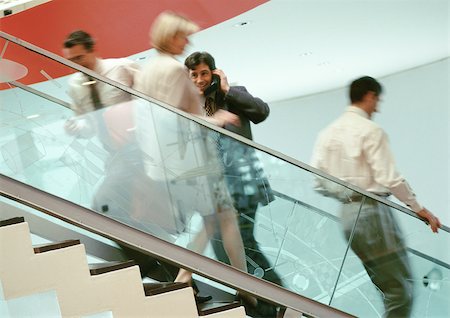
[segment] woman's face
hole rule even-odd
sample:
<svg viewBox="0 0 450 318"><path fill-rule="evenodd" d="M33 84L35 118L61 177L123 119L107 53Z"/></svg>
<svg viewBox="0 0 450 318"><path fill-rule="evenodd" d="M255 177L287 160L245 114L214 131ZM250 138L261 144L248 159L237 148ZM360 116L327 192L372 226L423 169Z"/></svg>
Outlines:
<svg viewBox="0 0 450 318"><path fill-rule="evenodd" d="M169 44L167 49L168 53L175 55L179 55L183 54L186 45L189 43L188 34L187 34L183 32L177 32L174 37L170 40L168 44Z"/></svg>

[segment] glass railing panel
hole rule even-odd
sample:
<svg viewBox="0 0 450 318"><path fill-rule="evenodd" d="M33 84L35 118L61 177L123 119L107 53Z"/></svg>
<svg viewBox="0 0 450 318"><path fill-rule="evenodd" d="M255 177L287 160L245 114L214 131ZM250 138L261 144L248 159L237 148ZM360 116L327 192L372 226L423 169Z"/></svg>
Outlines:
<svg viewBox="0 0 450 318"><path fill-rule="evenodd" d="M356 226L348 231L352 248L346 258L334 296L331 302L332 306L361 317L377 317L384 316L390 308L400 307L409 308L411 317L448 317L450 313L450 306L446 300L450 292L450 266L447 262L443 261L448 255L449 234L441 230L439 234L433 233L423 222L404 213L366 197L362 205L358 204L343 204L342 209L343 215L347 215L349 219L357 220ZM394 311L390 315L397 316L405 316L408 312ZM436 249L440 249L439 258L431 256ZM402 305L409 301L410 305Z"/></svg>
<svg viewBox="0 0 450 318"><path fill-rule="evenodd" d="M267 278L301 294L316 298L320 293L301 290L303 276L291 275L301 266L307 266L302 261L307 254L309 259L318 254L329 263L335 262L336 254L344 255L345 244L334 244L336 240L317 236L318 231L309 229L308 224L328 223L318 219L306 208L284 198L274 196L273 190L294 187L302 193L312 192L313 177L309 172L219 133L157 105L136 97L124 102L82 115L76 116L64 106L72 102L67 92L69 78L63 77L34 85L2 91L2 104L11 106L13 102L29 107L29 113L17 115L18 133L5 129L0 147L2 151L1 173L78 204L169 241L191 248L199 253L210 252L211 257L216 257L210 242L219 242L219 246L230 246L228 253L241 253L231 261L239 265L239 257L244 258L251 273L258 277ZM229 186L233 179L243 186L231 194L239 203L240 214L238 221L233 213L225 217L216 211L219 199L231 205ZM254 182L260 197L252 203L262 206L256 214L250 215L240 209L255 195ZM239 241L237 225L244 222L256 229L244 234L244 241ZM10 109L2 107L2 127L8 126ZM51 117L42 116L33 105L54 110ZM69 134L66 128L68 123L82 126L78 134ZM234 166L236 158L248 158L243 167L238 161L234 174L224 167ZM192 242L206 231L211 237L198 244ZM308 272L312 278L320 268L309 265ZM325 246L335 246L328 251L317 252L314 248ZM250 164L256 172L249 175L246 170ZM329 279L334 281L338 275L333 269ZM58 98L61 102L49 101L46 95ZM304 224L309 230L297 233ZM217 147L232 143L224 150ZM265 162L271 162L273 166L264 167ZM223 234L212 239L212 233ZM26 88L35 89L39 94L35 94ZM239 249L239 244L243 244L243 254ZM279 173L291 177L283 179ZM295 176L297 182L289 184ZM75 72L67 67L67 73ZM55 89L54 81L60 84ZM254 235L256 240L247 239Z"/></svg>
<svg viewBox="0 0 450 318"><path fill-rule="evenodd" d="M374 310L376 294L351 288L353 281L369 282L355 256L346 259L347 245L340 220L341 202L316 191L317 180L323 178L310 171L308 167L295 164L209 128L207 123L200 124L191 117L186 117L153 102L136 92L128 93L99 79L97 83L127 97L124 101L78 116L66 107L72 100L67 93L69 77L61 77L41 83L1 91L0 125L2 132L0 139L0 173L129 225L163 239L228 263L212 245L215 244L233 254L231 263L243 270L247 269L253 275L276 283L298 294L312 298L326 304L356 306ZM341 201L359 196L357 192L332 181L324 181L331 184ZM347 296L354 292L372 300L355 304L353 296ZM50 110L51 116L43 116L34 109L34 105ZM28 113L16 113L15 105L27 105ZM339 278L347 281L347 292L337 283ZM236 206L238 218L233 212L226 213L227 208ZM64 66L66 73L74 73L74 69ZM77 129L76 133L66 127L73 124ZM89 95L88 83L81 88ZM436 259L443 252L436 251ZM56 62L49 59L45 64ZM341 270L344 259L346 266ZM369 289L374 287L365 282Z"/></svg>
<svg viewBox="0 0 450 318"><path fill-rule="evenodd" d="M339 201L331 197L325 196L317 191L316 192L317 183L318 183L314 173L307 172L307 170L298 168L294 169L289 168L289 163L283 160L278 160L272 156L262 156L262 162L266 170L270 177L271 183L276 191L292 198L298 199L306 205L315 207L318 210L324 211L333 217L339 217ZM352 196L352 192L350 189L347 195L346 193L344 196ZM340 187L345 193L345 187Z"/></svg>
<svg viewBox="0 0 450 318"><path fill-rule="evenodd" d="M1 156L0 165L2 174L12 176L16 179L51 191L70 198L73 191L73 184L76 184L77 175L72 175L64 162L66 153L70 151L73 138L65 133L63 122L73 116L73 112L69 108L70 98L67 93L67 77L54 78L55 72L60 73L62 69L67 74L75 71L53 60L30 51L12 42L2 42L3 48L3 59L10 60L18 64L16 68L23 68L27 70L25 76L17 78L13 72L2 73L1 95L0 102L0 148ZM18 56L24 57L28 60L35 60L35 65L23 65L13 59ZM86 196L80 191L77 202L86 201ZM32 79L38 83L31 85L24 85Z"/></svg>
<svg viewBox="0 0 450 318"><path fill-rule="evenodd" d="M402 232L407 250L407 254L410 266L413 285L413 303L412 316L423 317L446 317L450 316L450 304L444 299L448 300L450 293L450 248L450 236L448 232L444 230L440 230L438 234L432 232L429 226L417 219L393 209L394 214L398 221Z"/></svg>
<svg viewBox="0 0 450 318"><path fill-rule="evenodd" d="M195 126L193 122L181 117L176 118L178 125L170 125L164 109L153 109L153 123L158 123L159 127L153 132L157 135L165 168L175 176L169 183L172 195L180 197L185 191L175 190L180 181L193 183L197 178L206 176L219 184L223 178L226 186L220 190L223 194L231 196L237 209L239 223L249 272L256 276L274 282L299 294L325 303L329 303L343 260L347 245L341 233L338 218L330 212L321 210L315 203L310 204L295 200L277 191L275 187L284 188L297 187L297 193L313 194L317 176L292 164L224 135L215 136L207 127ZM195 140L200 141L203 137L218 152L201 166L195 167L182 167L173 165L189 152L184 148ZM224 212L207 212L202 222L208 227L209 218L214 217L213 230L222 234L219 238L223 246L231 244L223 233L223 227L229 225L219 222ZM357 197L357 193L336 183L333 188L345 198ZM222 169L213 166L219 156ZM297 177L295 184L289 184L293 176ZM248 213L253 203L253 214ZM246 154L233 156L233 152ZM270 162L269 169L263 163ZM149 147L153 152L156 147ZM217 259L224 260L216 254ZM201 151L196 155L204 155ZM257 171L251 171L255 166ZM212 207L216 204L213 200Z"/></svg>
<svg viewBox="0 0 450 318"><path fill-rule="evenodd" d="M283 286L285 280L284 273L287 273L286 260L282 253L283 247L285 245L287 236L287 225L294 215L296 206L294 202L279 198L273 201L269 205L259 207L255 214L251 214L243 212L238 213L238 220L244 244L246 258L247 260L248 272L253 275Z"/></svg>
<svg viewBox="0 0 450 318"><path fill-rule="evenodd" d="M290 264L289 276L285 276L285 284L290 289L321 302L328 303L332 296L333 290L346 250L346 243L342 234L338 210L339 202L335 199L322 195L315 190L319 180L325 179L297 167L293 169L289 163L272 157L261 154L262 161L269 177L269 181L275 191L276 200L282 198L291 200L295 197L296 209L293 218L289 220L287 229L289 238L283 249L284 255L296 255L296 260ZM357 193L341 185L335 185L336 192L340 192L344 198L354 197Z"/></svg>
<svg viewBox="0 0 450 318"><path fill-rule="evenodd" d="M277 226L281 221L286 224L283 230L283 236L278 239L282 242L277 255L275 270L282 278L282 286L297 293L324 303L328 304L343 260L346 244L342 236L338 220L326 214L319 213L312 207L296 202L295 208L287 218L282 215L278 215L276 209L273 215L272 226ZM277 196L274 202L287 200L288 199ZM264 251L266 249L261 241L260 245ZM266 234L266 240L271 237ZM265 208L260 211L264 212Z"/></svg>

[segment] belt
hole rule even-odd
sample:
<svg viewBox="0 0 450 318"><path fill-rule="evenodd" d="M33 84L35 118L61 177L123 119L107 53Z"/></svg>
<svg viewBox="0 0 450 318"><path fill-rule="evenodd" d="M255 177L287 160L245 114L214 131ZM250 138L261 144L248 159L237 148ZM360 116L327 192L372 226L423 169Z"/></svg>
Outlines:
<svg viewBox="0 0 450 318"><path fill-rule="evenodd" d="M361 195L355 195L357 194L350 196L343 200L343 203L346 204L357 202L361 202L365 196Z"/></svg>
<svg viewBox="0 0 450 318"><path fill-rule="evenodd" d="M356 202L360 202L365 198L368 200L373 200L373 199L364 195L360 194L352 194L354 195L350 196L344 200L343 201L344 204L347 204ZM372 193L374 194L381 197L386 198L390 196L392 194L388 193Z"/></svg>

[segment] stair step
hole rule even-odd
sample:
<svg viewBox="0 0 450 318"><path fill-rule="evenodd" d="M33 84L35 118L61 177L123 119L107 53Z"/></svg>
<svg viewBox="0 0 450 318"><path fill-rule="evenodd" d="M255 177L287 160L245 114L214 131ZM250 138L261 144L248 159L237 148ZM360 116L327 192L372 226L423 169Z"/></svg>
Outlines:
<svg viewBox="0 0 450 318"><path fill-rule="evenodd" d="M164 293L172 291L189 287L188 283L172 282L160 282L158 283L145 283L143 284L145 293L146 296L150 296Z"/></svg>
<svg viewBox="0 0 450 318"><path fill-rule="evenodd" d="M7 226L24 222L24 217L13 217L13 218L2 220L0 220L0 227Z"/></svg>
<svg viewBox="0 0 450 318"><path fill-rule="evenodd" d="M59 242L49 243L37 245L33 246L34 252L36 254L64 248L80 244L80 240L64 240L66 241Z"/></svg>
<svg viewBox="0 0 450 318"><path fill-rule="evenodd" d="M117 261L98 263L93 264L89 264L90 274L93 275L98 275L125 268L131 267L135 265L135 263L132 259L128 261Z"/></svg>
<svg viewBox="0 0 450 318"><path fill-rule="evenodd" d="M241 306L240 302L235 301L230 303L216 302L209 302L197 305L198 309L198 312L199 316L204 316L224 311L229 310L240 307Z"/></svg>

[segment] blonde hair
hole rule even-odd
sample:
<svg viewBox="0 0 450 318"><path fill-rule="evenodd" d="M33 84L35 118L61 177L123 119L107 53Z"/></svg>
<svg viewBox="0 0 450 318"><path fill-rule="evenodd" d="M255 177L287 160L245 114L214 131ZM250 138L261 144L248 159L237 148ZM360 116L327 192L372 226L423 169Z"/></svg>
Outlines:
<svg viewBox="0 0 450 318"><path fill-rule="evenodd" d="M150 30L150 37L151 43L153 47L160 51L166 51L169 42L176 34L181 32L189 35L199 30L200 29L198 25L189 19L183 16L173 12L169 11L165 11L158 15L158 16L153 23Z"/></svg>

